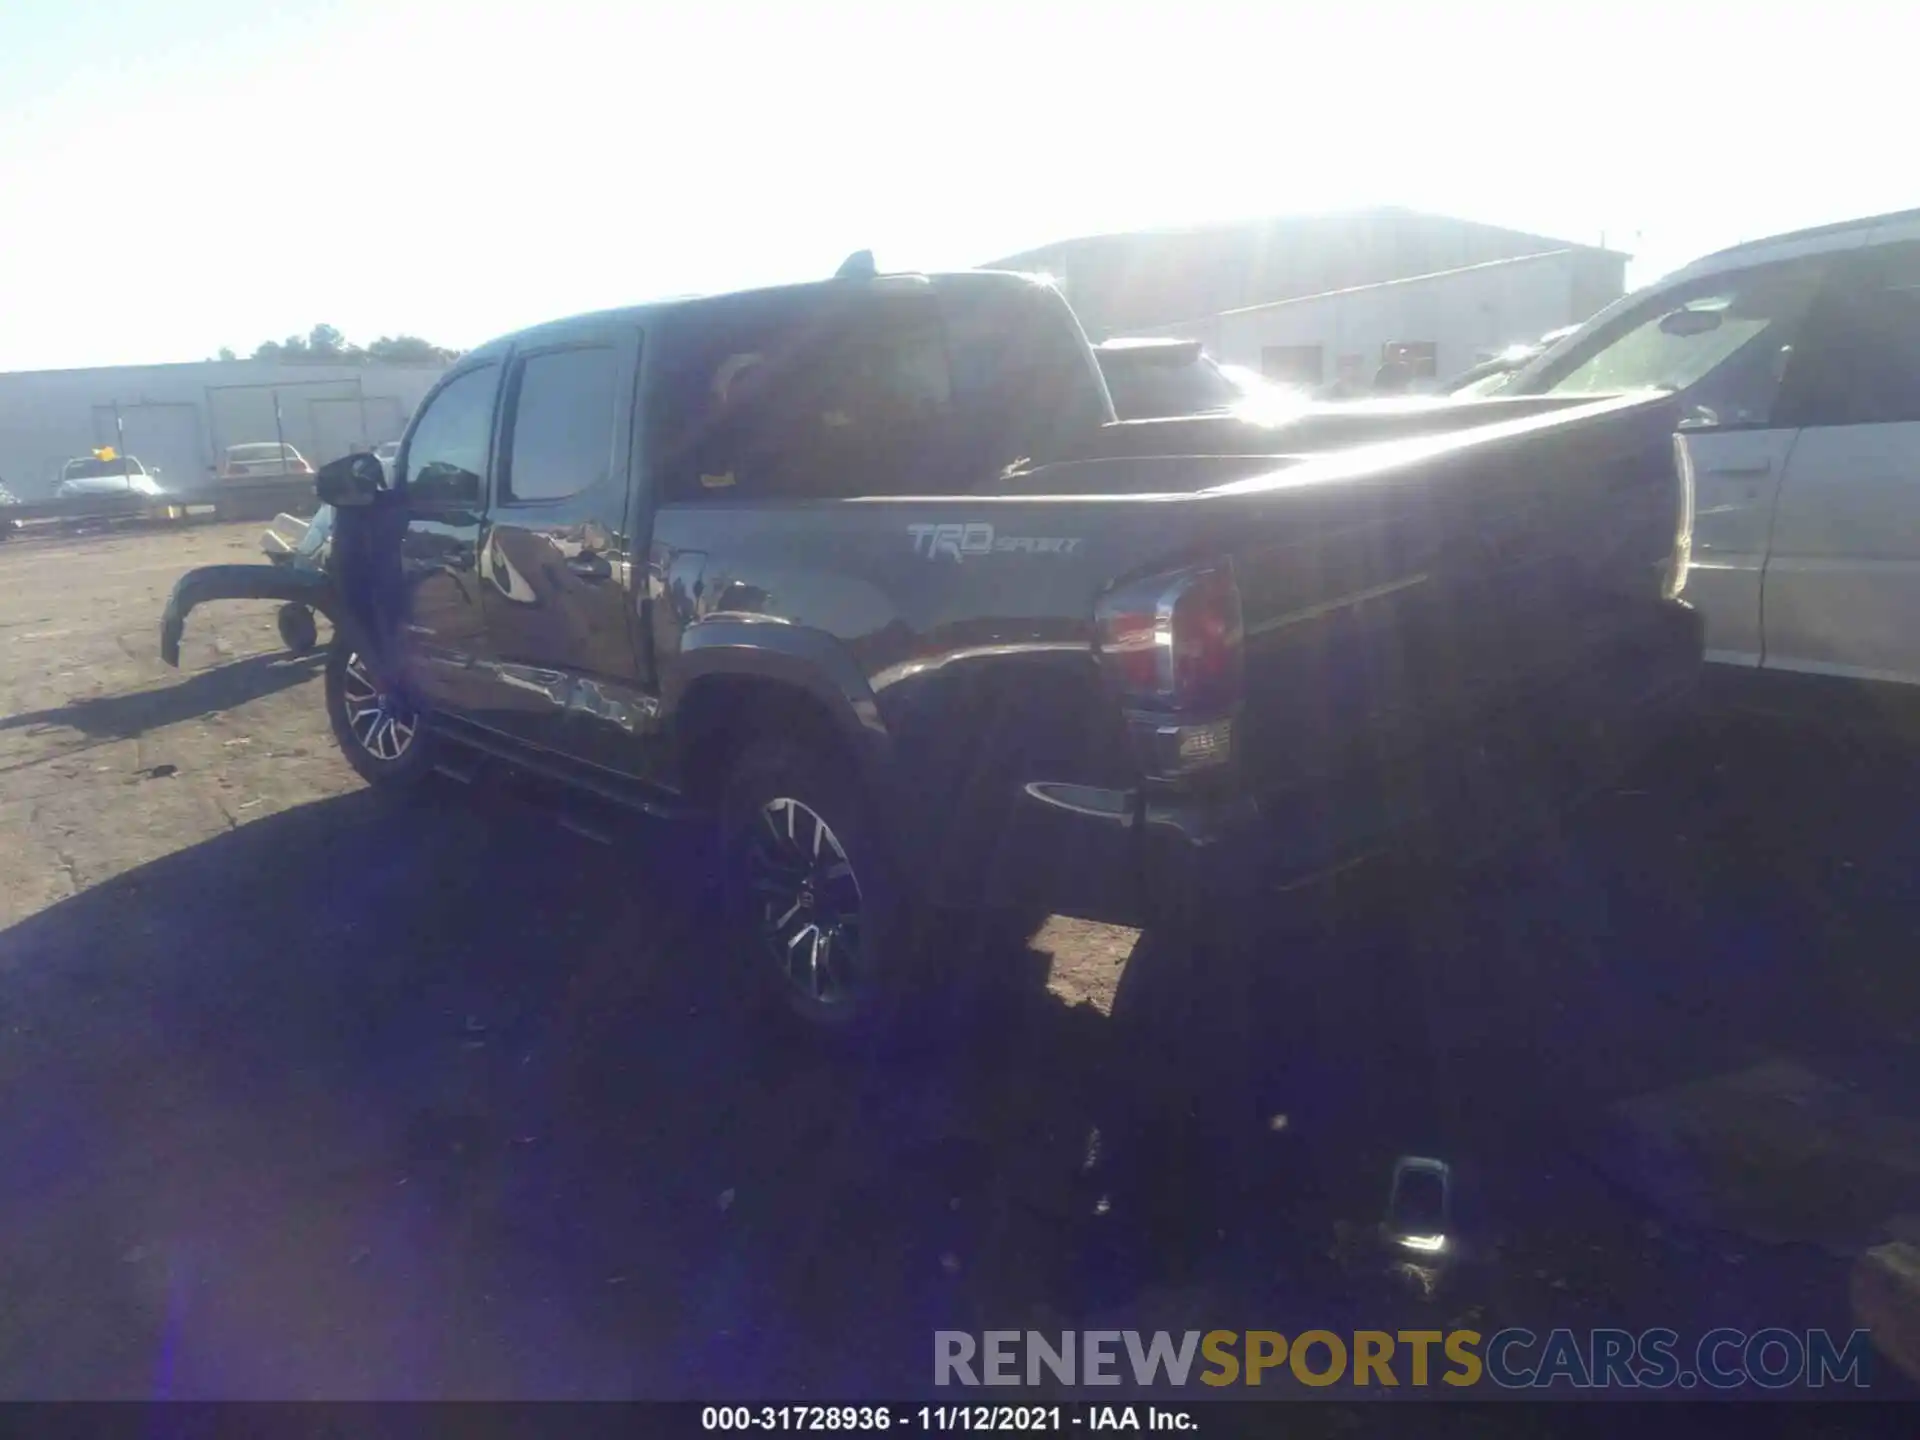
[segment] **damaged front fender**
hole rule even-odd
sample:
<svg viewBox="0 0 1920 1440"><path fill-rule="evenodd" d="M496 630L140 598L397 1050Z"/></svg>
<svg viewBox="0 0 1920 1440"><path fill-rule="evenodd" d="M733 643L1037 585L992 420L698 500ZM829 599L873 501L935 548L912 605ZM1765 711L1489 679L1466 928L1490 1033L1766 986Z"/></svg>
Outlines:
<svg viewBox="0 0 1920 1440"><path fill-rule="evenodd" d="M199 605L215 600L264 600L304 604L324 615L338 629L343 628L343 614L337 590L328 574L311 570L270 564L204 566L184 573L175 584L162 615L160 653L166 664L178 668L180 644L187 616Z"/></svg>

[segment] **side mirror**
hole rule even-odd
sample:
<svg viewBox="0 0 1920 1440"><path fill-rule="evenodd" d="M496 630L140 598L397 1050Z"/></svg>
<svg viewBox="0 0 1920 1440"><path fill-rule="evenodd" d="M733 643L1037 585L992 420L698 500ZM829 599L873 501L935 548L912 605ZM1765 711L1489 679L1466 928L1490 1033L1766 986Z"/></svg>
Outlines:
<svg viewBox="0 0 1920 1440"><path fill-rule="evenodd" d="M370 454L360 453L341 457L322 466L315 475L315 488L317 497L321 503L337 507L364 507L372 504L384 485L384 469Z"/></svg>
<svg viewBox="0 0 1920 1440"><path fill-rule="evenodd" d="M1679 337L1691 337L1710 333L1720 328L1724 317L1720 310L1696 310L1683 307L1667 314L1659 323L1659 329L1667 335Z"/></svg>

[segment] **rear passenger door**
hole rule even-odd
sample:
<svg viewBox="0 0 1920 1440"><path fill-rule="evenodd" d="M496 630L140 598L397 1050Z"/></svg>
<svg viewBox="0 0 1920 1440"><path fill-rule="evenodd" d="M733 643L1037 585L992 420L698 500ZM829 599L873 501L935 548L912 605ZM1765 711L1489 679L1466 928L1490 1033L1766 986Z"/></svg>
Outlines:
<svg viewBox="0 0 1920 1440"><path fill-rule="evenodd" d="M1784 403L1801 426L1779 499L1764 587L1766 667L1920 684L1920 241L1865 247L1843 257L1797 356Z"/></svg>
<svg viewBox="0 0 1920 1440"><path fill-rule="evenodd" d="M601 325L550 333L513 353L504 390L494 504L478 562L491 693L485 723L527 744L598 764L621 767L644 712L651 714L637 618L629 496L632 403L640 346L637 327Z"/></svg>

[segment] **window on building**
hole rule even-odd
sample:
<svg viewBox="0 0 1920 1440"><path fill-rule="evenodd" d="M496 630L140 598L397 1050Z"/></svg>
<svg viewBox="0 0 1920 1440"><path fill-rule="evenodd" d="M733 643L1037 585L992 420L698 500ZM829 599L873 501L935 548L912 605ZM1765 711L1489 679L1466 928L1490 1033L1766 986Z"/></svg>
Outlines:
<svg viewBox="0 0 1920 1440"><path fill-rule="evenodd" d="M564 498L605 482L611 473L618 399L617 394L618 354L611 346L592 346L534 354L519 364L512 390L503 496L510 501L538 501Z"/></svg>
<svg viewBox="0 0 1920 1440"><path fill-rule="evenodd" d="M1438 357L1437 343L1430 341L1402 341L1388 343L1382 347L1382 366L1403 365L1408 379L1427 379L1436 377Z"/></svg>
<svg viewBox="0 0 1920 1440"><path fill-rule="evenodd" d="M408 442L405 463L408 504L447 505L479 505L483 496L499 369L489 363L464 372L449 381L428 400Z"/></svg>
<svg viewBox="0 0 1920 1440"><path fill-rule="evenodd" d="M1323 380L1323 347L1319 345L1281 345L1263 347L1261 353L1261 373L1267 379L1277 383L1316 386Z"/></svg>

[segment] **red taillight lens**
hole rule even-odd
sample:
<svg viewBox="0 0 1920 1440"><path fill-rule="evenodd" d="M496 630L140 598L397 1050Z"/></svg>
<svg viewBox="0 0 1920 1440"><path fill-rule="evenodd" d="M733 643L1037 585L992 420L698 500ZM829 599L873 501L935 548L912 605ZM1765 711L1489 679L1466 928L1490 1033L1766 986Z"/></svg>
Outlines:
<svg viewBox="0 0 1920 1440"><path fill-rule="evenodd" d="M1232 704L1240 698L1242 675L1242 623L1238 590L1230 571L1225 566L1200 573L1180 591L1173 605L1173 661L1175 704L1180 708L1218 708Z"/></svg>
<svg viewBox="0 0 1920 1440"><path fill-rule="evenodd" d="M1239 700L1242 678L1242 632L1239 594L1229 566L1224 564L1157 576L1119 588L1102 599L1095 615L1100 660L1128 703L1147 708L1184 711L1225 709Z"/></svg>

